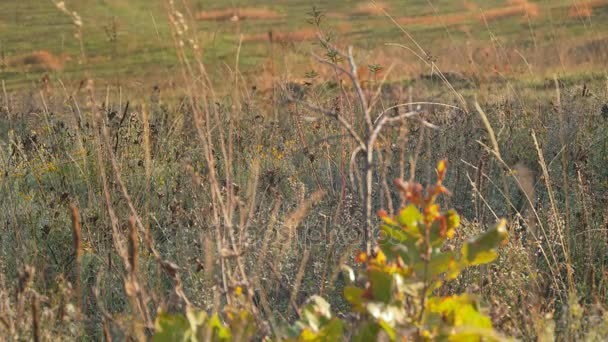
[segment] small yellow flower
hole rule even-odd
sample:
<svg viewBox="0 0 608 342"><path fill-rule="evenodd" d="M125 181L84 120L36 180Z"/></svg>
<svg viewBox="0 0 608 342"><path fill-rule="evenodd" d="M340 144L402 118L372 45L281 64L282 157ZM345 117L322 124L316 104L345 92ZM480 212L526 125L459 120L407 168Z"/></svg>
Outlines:
<svg viewBox="0 0 608 342"><path fill-rule="evenodd" d="M386 263L387 259L386 255L380 250L378 250L376 254L375 260L378 264L383 265Z"/></svg>

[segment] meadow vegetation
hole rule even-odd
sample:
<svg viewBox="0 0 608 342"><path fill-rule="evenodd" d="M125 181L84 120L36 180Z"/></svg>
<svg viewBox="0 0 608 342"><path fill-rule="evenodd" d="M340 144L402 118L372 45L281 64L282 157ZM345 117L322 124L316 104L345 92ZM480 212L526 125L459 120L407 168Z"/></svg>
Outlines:
<svg viewBox="0 0 608 342"><path fill-rule="evenodd" d="M0 3L0 311L0 336L8 340L260 340L480 340L601 341L608 338L608 76L608 2L555 0L429 1L334 1L320 8L303 1L213 3L170 1L39 2L9 0Z"/></svg>

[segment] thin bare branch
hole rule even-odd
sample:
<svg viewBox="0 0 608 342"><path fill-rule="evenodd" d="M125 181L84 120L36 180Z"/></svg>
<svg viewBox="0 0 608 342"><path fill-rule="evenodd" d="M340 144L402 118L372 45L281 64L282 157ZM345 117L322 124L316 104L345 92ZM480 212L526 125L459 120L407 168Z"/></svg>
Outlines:
<svg viewBox="0 0 608 342"><path fill-rule="evenodd" d="M287 99L291 102L297 103L312 111L318 112L330 117L334 118L347 130L350 135L357 143L361 148L365 149L365 144L362 138L357 133L349 122L336 112L335 111L331 111L305 101L299 100L292 97L291 95L287 94Z"/></svg>
<svg viewBox="0 0 608 342"><path fill-rule="evenodd" d="M371 118L370 110L369 106L362 89L358 76L357 67L353 55L353 47L349 45L348 50L348 59L351 70L350 76L352 80L353 86L354 86L360 102L361 106L364 111L365 119L368 126L368 130L372 131L373 124Z"/></svg>

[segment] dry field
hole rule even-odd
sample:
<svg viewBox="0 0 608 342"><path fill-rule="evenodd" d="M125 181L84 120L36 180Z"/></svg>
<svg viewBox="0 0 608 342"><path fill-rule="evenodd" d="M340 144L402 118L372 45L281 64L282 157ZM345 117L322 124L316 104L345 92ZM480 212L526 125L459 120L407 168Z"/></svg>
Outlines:
<svg viewBox="0 0 608 342"><path fill-rule="evenodd" d="M608 16L608 1L531 0L333 1L318 9L306 1L216 3L169 1L41 2L4 0L0 8L0 340L212 341L279 340L449 340L602 341L608 338Z"/></svg>

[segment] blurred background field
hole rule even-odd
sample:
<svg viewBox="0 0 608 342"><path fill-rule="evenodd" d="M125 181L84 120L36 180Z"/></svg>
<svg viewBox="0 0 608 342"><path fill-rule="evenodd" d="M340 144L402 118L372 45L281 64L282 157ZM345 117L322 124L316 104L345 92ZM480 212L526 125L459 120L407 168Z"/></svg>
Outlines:
<svg viewBox="0 0 608 342"><path fill-rule="evenodd" d="M509 0L478 1L474 0L425 0L368 2L339 0L317 5L325 16L325 24L345 44L352 44L371 55L380 47L386 60L394 59L395 51L384 47L384 43L403 43L404 35L383 13L382 8L399 23L437 60L443 71L490 74L499 71L504 77L519 76L544 76L555 71L565 74L598 72L606 57L606 32L608 28L608 1L548 0L541 1ZM175 80L177 60L172 37L166 19L166 5L161 1L132 0L66 1L67 10L77 12L82 21L82 50L72 19L51 1L25 0L6 0L0 3L0 50L2 61L2 77L8 89L22 89L38 82L45 73L68 82L78 82L86 78L131 88L150 81L169 84ZM290 0L286 1L241 1L219 2L189 1L190 13L202 46L205 60L210 64L209 70L220 75L224 72L223 63L233 64L239 39L242 34L241 66L244 73L257 75L268 66L270 57L279 62L276 72L289 72L295 77L302 77L309 59L307 55L316 36L314 28L306 22L314 2ZM419 76L416 68L404 66L400 74L405 79ZM415 57L400 52L398 58L405 63L419 64ZM274 47L269 44L269 32L273 33ZM28 62L27 57L42 52L49 55L35 56Z"/></svg>

